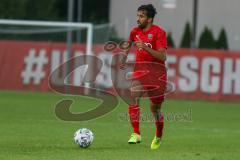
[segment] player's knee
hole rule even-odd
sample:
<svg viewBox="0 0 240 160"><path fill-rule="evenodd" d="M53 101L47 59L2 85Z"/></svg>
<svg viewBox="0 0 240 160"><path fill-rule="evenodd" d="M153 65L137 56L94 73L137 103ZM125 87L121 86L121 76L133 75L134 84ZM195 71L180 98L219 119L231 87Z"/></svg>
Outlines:
<svg viewBox="0 0 240 160"><path fill-rule="evenodd" d="M131 96L133 99L140 98L141 94L137 92L131 92Z"/></svg>
<svg viewBox="0 0 240 160"><path fill-rule="evenodd" d="M163 103L155 103L157 104L151 103L151 110L152 112L156 112L161 109L161 104Z"/></svg>

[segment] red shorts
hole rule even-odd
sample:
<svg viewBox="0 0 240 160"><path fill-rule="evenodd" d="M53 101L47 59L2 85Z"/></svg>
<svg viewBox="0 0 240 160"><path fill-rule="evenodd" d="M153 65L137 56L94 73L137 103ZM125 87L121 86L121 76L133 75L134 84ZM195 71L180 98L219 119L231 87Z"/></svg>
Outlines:
<svg viewBox="0 0 240 160"><path fill-rule="evenodd" d="M160 68L158 64L151 65L153 64L148 65L145 64L141 65L135 66L134 72L132 78L132 80L136 80L140 82L141 83L143 91L147 93L147 95L153 104L158 104L163 102L165 98L165 94L167 85L167 76L165 66L164 66L160 64Z"/></svg>

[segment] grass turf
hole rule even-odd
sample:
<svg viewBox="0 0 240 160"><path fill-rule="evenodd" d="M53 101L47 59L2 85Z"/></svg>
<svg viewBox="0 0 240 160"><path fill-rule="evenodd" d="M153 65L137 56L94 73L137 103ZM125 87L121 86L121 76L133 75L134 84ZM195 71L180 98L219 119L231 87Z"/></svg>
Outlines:
<svg viewBox="0 0 240 160"><path fill-rule="evenodd" d="M150 144L155 132L154 122L141 122L141 130L143 140L141 144L133 145L126 144L131 132L129 122L121 118L127 111L127 105L121 101L116 109L112 112L103 117L86 122L67 122L57 119L54 113L54 105L60 100L67 97L49 93L45 94L41 93L12 92L0 91L0 160L54 160L52 159L60 160L80 160L84 159L89 160L147 160L145 159L157 160L232 160L240 159L240 107L239 103L228 103L197 101L186 101L168 100L164 103L163 110L165 115L178 115L186 113L190 116L192 121L185 121L169 119L166 122L163 141L160 149L154 151L150 150ZM92 130L95 136L94 142L90 148L86 149L79 149L73 142L73 134L77 129L84 127L88 128ZM100 102L96 100L70 96L76 101L72 107L72 111L81 111L88 110L90 106L95 106ZM142 111L145 115L149 114L149 101L141 101L141 107Z"/></svg>

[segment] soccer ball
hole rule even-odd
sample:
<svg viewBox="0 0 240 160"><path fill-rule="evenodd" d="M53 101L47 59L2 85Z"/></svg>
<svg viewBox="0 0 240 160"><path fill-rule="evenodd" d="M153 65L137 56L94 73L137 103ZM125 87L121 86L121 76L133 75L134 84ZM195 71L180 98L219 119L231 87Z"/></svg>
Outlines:
<svg viewBox="0 0 240 160"><path fill-rule="evenodd" d="M92 131L86 128L82 128L78 130L74 133L74 141L79 147L84 148L88 148L92 143L94 139L94 135L93 135Z"/></svg>

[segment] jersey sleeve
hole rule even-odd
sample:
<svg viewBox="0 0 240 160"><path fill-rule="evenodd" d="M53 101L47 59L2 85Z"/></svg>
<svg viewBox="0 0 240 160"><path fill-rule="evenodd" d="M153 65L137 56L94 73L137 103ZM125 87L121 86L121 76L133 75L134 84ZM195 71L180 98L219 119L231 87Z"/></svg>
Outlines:
<svg viewBox="0 0 240 160"><path fill-rule="evenodd" d="M134 28L130 33L129 37L129 41L133 42L134 40L134 38L136 33L134 32L136 32Z"/></svg>
<svg viewBox="0 0 240 160"><path fill-rule="evenodd" d="M157 50L163 48L167 49L167 39L166 32L162 30L160 30L159 32L158 30L156 41L156 48Z"/></svg>

